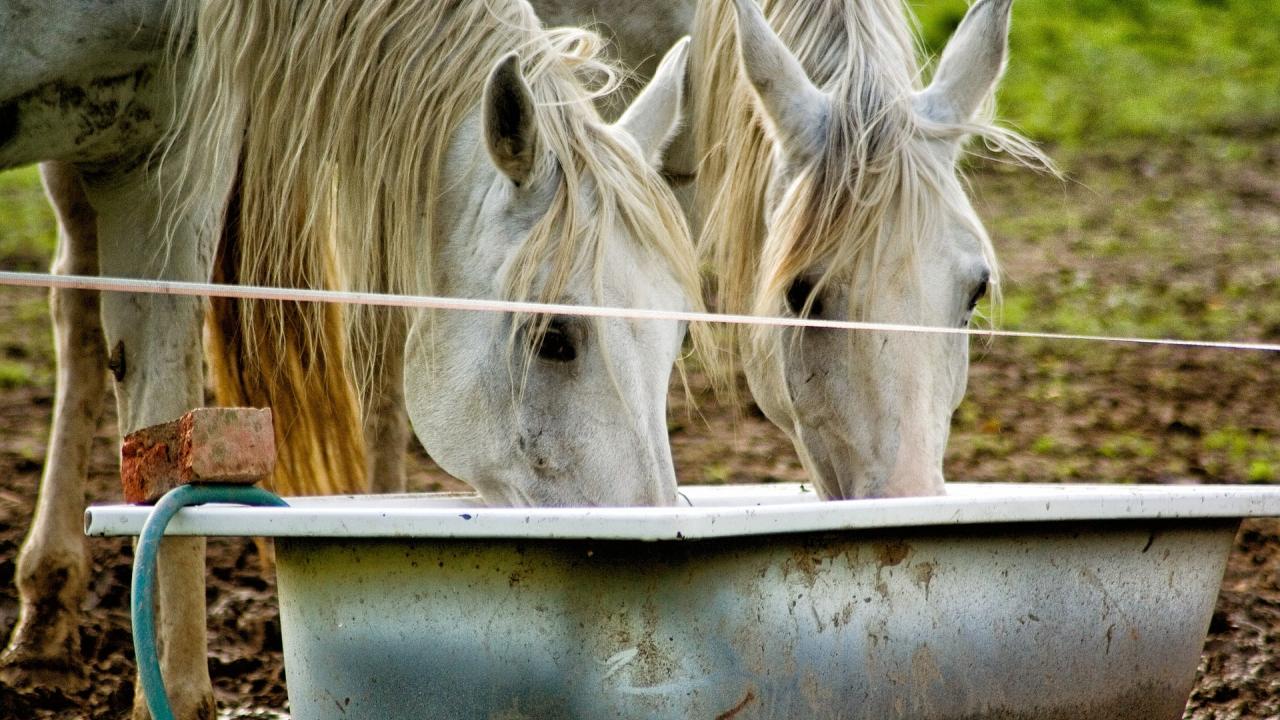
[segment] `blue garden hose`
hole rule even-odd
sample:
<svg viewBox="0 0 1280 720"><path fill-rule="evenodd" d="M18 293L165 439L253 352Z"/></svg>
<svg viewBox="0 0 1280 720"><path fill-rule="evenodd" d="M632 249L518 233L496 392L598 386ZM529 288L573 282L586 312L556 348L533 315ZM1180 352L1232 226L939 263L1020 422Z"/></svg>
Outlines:
<svg viewBox="0 0 1280 720"><path fill-rule="evenodd" d="M183 507L212 503L225 503L252 506L287 506L284 500L270 492L254 486L212 484L208 485L182 485L165 494L156 505L145 523L137 544L133 569L131 601L132 629L136 660L142 691L153 720L175 720L164 686L155 639L155 613L156 561L161 539L170 520Z"/></svg>

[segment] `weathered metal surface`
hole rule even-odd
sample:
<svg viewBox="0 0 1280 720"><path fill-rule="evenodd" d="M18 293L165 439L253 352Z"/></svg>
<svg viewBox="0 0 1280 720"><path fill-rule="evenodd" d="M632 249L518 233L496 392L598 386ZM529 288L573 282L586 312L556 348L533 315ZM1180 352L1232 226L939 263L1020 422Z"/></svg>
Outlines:
<svg viewBox="0 0 1280 720"><path fill-rule="evenodd" d="M291 509L195 508L180 511L169 528L179 534L275 536L291 714L305 720L340 718L636 719L715 718L978 720L1173 720L1181 716L1239 517L1280 514L1280 488L950 485L948 497L819 503L799 486L684 488L690 508L482 508L472 495L290 499ZM140 525L137 507L91 507L85 528L92 534L133 534Z"/></svg>
<svg viewBox="0 0 1280 720"><path fill-rule="evenodd" d="M633 539L637 540L704 539L832 530L1071 520L1280 516L1280 486L1189 486L974 484L950 483L947 496L830 502L817 502L813 492L797 484L681 488L686 507L663 508L484 508L473 494L438 494L289 498L290 509L204 506L181 511L166 531L170 535L243 536L526 538ZM86 533L94 536L137 535L150 509L124 506L95 506L86 510Z"/></svg>
<svg viewBox="0 0 1280 720"><path fill-rule="evenodd" d="M1237 522L1213 520L1002 526L707 540L693 542L289 539L277 540L278 577L291 709L296 718L644 718L831 718L1153 720L1181 717Z"/></svg>

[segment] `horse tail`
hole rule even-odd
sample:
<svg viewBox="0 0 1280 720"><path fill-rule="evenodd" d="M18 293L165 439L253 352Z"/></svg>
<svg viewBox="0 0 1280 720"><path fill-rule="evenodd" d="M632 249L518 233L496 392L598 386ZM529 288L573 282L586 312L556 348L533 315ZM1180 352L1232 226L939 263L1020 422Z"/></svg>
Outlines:
<svg viewBox="0 0 1280 720"><path fill-rule="evenodd" d="M265 486L280 495L317 495L362 493L367 491L364 439L356 390L348 372L348 355L342 309L339 305L211 298L206 331L206 352L217 405L272 408L278 457L276 468ZM215 282L250 285L270 284L252 272L256 264L242 262L243 245L240 233L240 176L238 172L219 238L213 273ZM328 275L333 276L331 257Z"/></svg>

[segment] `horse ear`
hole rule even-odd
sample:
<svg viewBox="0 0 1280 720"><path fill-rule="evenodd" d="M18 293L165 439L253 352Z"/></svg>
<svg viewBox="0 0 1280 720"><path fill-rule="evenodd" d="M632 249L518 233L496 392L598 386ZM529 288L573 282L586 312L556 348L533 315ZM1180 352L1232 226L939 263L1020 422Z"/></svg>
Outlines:
<svg viewBox="0 0 1280 720"><path fill-rule="evenodd" d="M663 153L676 135L681 123L685 77L690 39L686 37L678 42L667 52L650 82L634 100L614 125L628 132L637 141L647 161L654 167L660 167Z"/></svg>
<svg viewBox="0 0 1280 720"><path fill-rule="evenodd" d="M818 152L823 143L830 110L830 98L811 82L797 59L773 31L754 0L735 0L741 66L750 82L759 107L766 119L770 133L790 158L807 158Z"/></svg>
<svg viewBox="0 0 1280 720"><path fill-rule="evenodd" d="M1002 75L1007 61L1008 32L1012 0L980 0L971 7L944 50L938 67L930 86L917 96L917 108L926 118L943 123L965 123L973 120L982 105L991 98Z"/></svg>
<svg viewBox="0 0 1280 720"><path fill-rule="evenodd" d="M532 173L537 155L537 127L532 94L521 73L518 54L512 52L500 59L490 74L485 87L482 111L482 121L486 146L494 165L518 186L524 183Z"/></svg>

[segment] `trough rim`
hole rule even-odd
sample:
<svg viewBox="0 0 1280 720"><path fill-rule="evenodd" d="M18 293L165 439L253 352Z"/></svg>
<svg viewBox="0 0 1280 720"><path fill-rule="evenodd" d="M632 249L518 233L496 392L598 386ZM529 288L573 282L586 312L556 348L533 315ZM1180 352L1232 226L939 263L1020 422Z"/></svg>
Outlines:
<svg viewBox="0 0 1280 720"><path fill-rule="evenodd" d="M470 493L437 493L289 498L290 508L272 508L211 505L182 509L169 524L166 535L222 537L258 536L281 537L468 539L541 539L675 541L848 530L1073 521L1195 519L1280 516L1280 487L1205 485L1198 486L989 483L948 483L946 496L820 502L807 484L692 486L680 488L683 506L654 508L489 508ZM90 536L138 536L151 507L118 504L90 506L85 513L85 533Z"/></svg>

